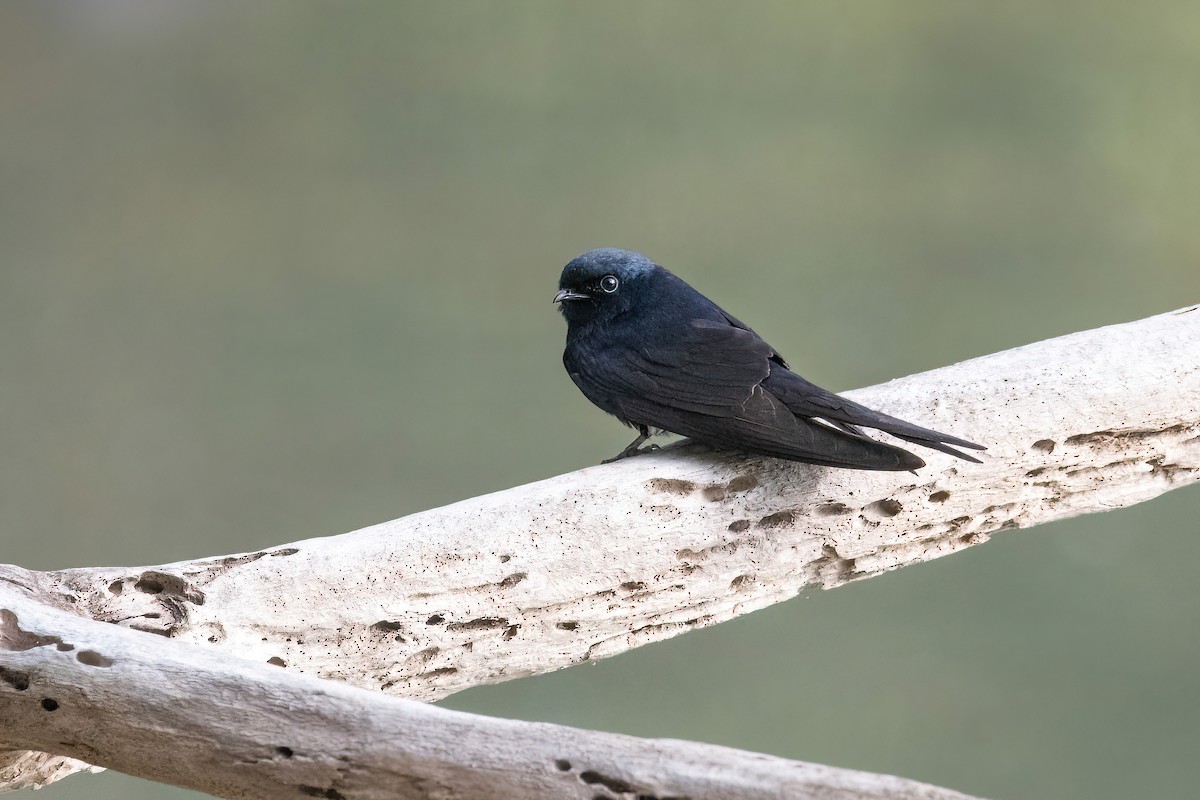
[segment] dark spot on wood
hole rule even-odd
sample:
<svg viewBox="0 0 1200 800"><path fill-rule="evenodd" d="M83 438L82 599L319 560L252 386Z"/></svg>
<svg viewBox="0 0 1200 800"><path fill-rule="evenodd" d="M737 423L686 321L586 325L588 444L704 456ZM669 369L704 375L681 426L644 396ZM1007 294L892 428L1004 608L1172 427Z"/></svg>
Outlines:
<svg viewBox="0 0 1200 800"><path fill-rule="evenodd" d="M737 591L747 588L750 584L754 583L756 579L754 575L746 574L735 577L730 584L730 588Z"/></svg>
<svg viewBox="0 0 1200 800"><path fill-rule="evenodd" d="M506 563L511 560L511 556L506 554L498 556L501 563Z"/></svg>
<svg viewBox="0 0 1200 800"><path fill-rule="evenodd" d="M61 643L61 642L55 645L56 649L61 652L68 652L74 650L74 645L69 643Z"/></svg>
<svg viewBox="0 0 1200 800"><path fill-rule="evenodd" d="M580 773L579 778L583 783L591 785L600 784L610 791L619 794L635 792L632 785L625 781L618 778L607 776L593 770L587 770Z"/></svg>
<svg viewBox="0 0 1200 800"><path fill-rule="evenodd" d="M111 667L114 662L112 659L92 650L82 650L77 653L76 659L81 663L89 666L106 668Z"/></svg>
<svg viewBox="0 0 1200 800"><path fill-rule="evenodd" d="M528 577L526 572L519 572L508 576L496 584L497 587L501 589L506 589L514 586L525 580Z"/></svg>
<svg viewBox="0 0 1200 800"><path fill-rule="evenodd" d="M392 632L403 629L403 624L397 621L381 620L373 624L372 627L383 632Z"/></svg>
<svg viewBox="0 0 1200 800"><path fill-rule="evenodd" d="M275 666L282 667L286 667L286 663L285 660L277 656L273 656L267 660L267 663Z"/></svg>
<svg viewBox="0 0 1200 800"><path fill-rule="evenodd" d="M324 788L306 785L301 785L298 788L301 793L307 796L319 798L324 798L324 800L346 800L345 796L333 788Z"/></svg>
<svg viewBox="0 0 1200 800"><path fill-rule="evenodd" d="M1031 446L1032 449L1042 452L1048 453L1052 453L1056 446L1056 441L1049 439L1042 439L1034 442ZM1070 443L1070 439L1067 439L1068 443Z"/></svg>
<svg viewBox="0 0 1200 800"><path fill-rule="evenodd" d="M620 584L620 588L627 591L637 591L644 590L646 586L645 582L635 581L628 581Z"/></svg>
<svg viewBox="0 0 1200 800"><path fill-rule="evenodd" d="M457 673L459 669L452 667L442 667L422 674L421 677L431 678L435 678L452 675Z"/></svg>
<svg viewBox="0 0 1200 800"><path fill-rule="evenodd" d="M124 584L123 580L115 580L109 584L108 589L109 592L115 595L120 595L123 591Z"/></svg>
<svg viewBox="0 0 1200 800"><path fill-rule="evenodd" d="M45 636L26 631L20 628L17 615L9 609L0 609L0 649L15 651L26 651L36 647L62 644L61 638L56 636Z"/></svg>
<svg viewBox="0 0 1200 800"><path fill-rule="evenodd" d="M446 627L447 631L464 631L487 630L507 626L509 621L505 618L493 617L481 617L466 622L456 623L449 623Z"/></svg>
<svg viewBox="0 0 1200 800"><path fill-rule="evenodd" d="M795 519L795 511L788 510L774 513L763 517L758 520L757 526L761 528L774 528L786 526L792 524Z"/></svg>
<svg viewBox="0 0 1200 800"><path fill-rule="evenodd" d="M164 589L164 584L148 574L146 574L135 584L135 588L140 591L147 593L161 593Z"/></svg>
<svg viewBox="0 0 1200 800"><path fill-rule="evenodd" d="M1030 470L1025 473L1025 477L1033 478L1042 475L1047 469L1047 467L1040 467Z"/></svg>
<svg viewBox="0 0 1200 800"><path fill-rule="evenodd" d="M29 674L2 666L0 666L0 680L7 684L17 691L24 691L28 689L29 685Z"/></svg>
<svg viewBox="0 0 1200 800"><path fill-rule="evenodd" d="M827 544L822 546L822 556L811 563L811 567L820 575L831 573L841 582L849 581L856 571L856 559L842 557L832 545Z"/></svg>
<svg viewBox="0 0 1200 800"><path fill-rule="evenodd" d="M142 573L134 584L136 590L149 594L162 595L169 600L190 602L196 605L203 605L205 600L205 594L182 577L158 571L147 571ZM173 616L179 617L176 621L182 621L182 610L177 615L175 610L170 609Z"/></svg>
<svg viewBox="0 0 1200 800"><path fill-rule="evenodd" d="M843 515L849 513L852 509L848 506L840 502L833 502L817 506L816 511L819 516L828 516Z"/></svg>
<svg viewBox="0 0 1200 800"><path fill-rule="evenodd" d="M929 502L936 503L943 503L950 498L951 494L949 491L943 490L939 490L929 495Z"/></svg>
<svg viewBox="0 0 1200 800"><path fill-rule="evenodd" d="M568 621L556 623L556 628L567 631L575 631L578 627L578 622L574 621Z"/></svg>
<svg viewBox="0 0 1200 800"><path fill-rule="evenodd" d="M426 622L427 625L436 625L445 622L445 616L438 614L434 614L429 617Z"/></svg>
<svg viewBox="0 0 1200 800"><path fill-rule="evenodd" d="M300 552L298 548L282 548L268 552L268 555L274 557L281 557L294 555Z"/></svg>
<svg viewBox="0 0 1200 800"><path fill-rule="evenodd" d="M867 515L871 516L887 518L895 516L903 510L903 506L899 501L889 498L869 503L864 510Z"/></svg>
<svg viewBox="0 0 1200 800"><path fill-rule="evenodd" d="M751 490L759 485L758 481L754 475L746 474L734 478L728 483L726 488L732 492L742 492Z"/></svg>
<svg viewBox="0 0 1200 800"><path fill-rule="evenodd" d="M654 478L647 483L648 487L653 490L664 493L679 495L687 495L691 493L695 490L695 484L690 481L678 479Z"/></svg>
<svg viewBox="0 0 1200 800"><path fill-rule="evenodd" d="M572 765L569 760L563 759L556 759L554 764L557 769L561 771L569 771Z"/></svg>
<svg viewBox="0 0 1200 800"><path fill-rule="evenodd" d="M1069 445L1117 442L1136 442L1146 439L1155 438L1167 434L1179 434L1188 430L1188 425L1180 424L1161 429L1102 430L1068 437L1064 442Z"/></svg>
<svg viewBox="0 0 1200 800"><path fill-rule="evenodd" d="M291 748L284 746L276 746L276 752L281 756L288 759L293 758L294 752Z"/></svg>
<svg viewBox="0 0 1200 800"><path fill-rule="evenodd" d="M44 698L41 702L41 707L48 712L56 711L59 707L58 701L51 698Z"/></svg>
<svg viewBox="0 0 1200 800"><path fill-rule="evenodd" d="M734 478L725 484L709 484L703 488L702 493L706 499L714 502L726 499L730 494L748 491L759 485L757 479L752 475L742 475Z"/></svg>
<svg viewBox="0 0 1200 800"><path fill-rule="evenodd" d="M510 640L516 636L520 626L519 624L512 624L506 628L502 637L504 641Z"/></svg>
<svg viewBox="0 0 1200 800"><path fill-rule="evenodd" d="M727 526L727 530L734 532L741 532L750 528L752 523L751 520L745 519L740 519L732 522Z"/></svg>
<svg viewBox="0 0 1200 800"><path fill-rule="evenodd" d="M1148 459L1145 463L1151 467L1152 474L1165 476L1168 480L1172 480L1177 473L1187 474L1193 471L1192 468L1173 463L1166 462L1166 457L1161 455Z"/></svg>
<svg viewBox="0 0 1200 800"><path fill-rule="evenodd" d="M440 648L436 647L430 647L417 652L411 658L422 664L426 664L439 654Z"/></svg>

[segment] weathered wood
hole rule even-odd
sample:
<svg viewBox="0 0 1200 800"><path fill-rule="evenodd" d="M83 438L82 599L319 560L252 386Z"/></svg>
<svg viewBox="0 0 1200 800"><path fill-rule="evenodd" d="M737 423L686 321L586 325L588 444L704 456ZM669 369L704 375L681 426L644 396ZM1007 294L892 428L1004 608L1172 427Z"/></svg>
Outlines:
<svg viewBox="0 0 1200 800"><path fill-rule="evenodd" d="M31 595L77 614L305 673L414 698L433 699L470 686L556 669L716 623L796 595L808 585L831 587L979 544L998 531L1129 505L1200 479L1200 306L1140 321L1064 336L847 394L897 416L989 445L980 466L931 452L921 474L863 473L716 453L691 445L583 470L334 537L313 539L253 553L145 568L98 568L36 573L10 568L1 574L31 588Z"/></svg>
<svg viewBox="0 0 1200 800"><path fill-rule="evenodd" d="M0 585L0 648L17 646L4 654L5 702L0 703L0 743L29 750L51 749L141 776L232 798L332 798L336 800L495 800L500 797L574 800L652 798L747 800L766 798L970 800L965 795L902 779L796 762L716 746L669 740L649 740L551 725L480 717L363 690L71 615L42 605L16 587Z"/></svg>

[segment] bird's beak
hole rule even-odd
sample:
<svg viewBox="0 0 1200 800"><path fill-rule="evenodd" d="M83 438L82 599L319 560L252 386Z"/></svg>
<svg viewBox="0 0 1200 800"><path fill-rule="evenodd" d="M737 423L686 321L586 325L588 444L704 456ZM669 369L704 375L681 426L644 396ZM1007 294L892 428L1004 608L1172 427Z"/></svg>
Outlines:
<svg viewBox="0 0 1200 800"><path fill-rule="evenodd" d="M576 292L566 289L560 289L555 295L553 299L554 304L569 300L581 300L590 299L590 295L583 293Z"/></svg>

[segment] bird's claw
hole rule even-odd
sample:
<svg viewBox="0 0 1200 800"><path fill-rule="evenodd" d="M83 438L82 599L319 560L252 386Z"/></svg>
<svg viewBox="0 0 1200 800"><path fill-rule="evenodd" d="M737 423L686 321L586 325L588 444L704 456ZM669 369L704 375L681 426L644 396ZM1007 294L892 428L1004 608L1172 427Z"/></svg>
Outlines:
<svg viewBox="0 0 1200 800"><path fill-rule="evenodd" d="M612 463L628 457L644 454L661 449L659 445L651 443L643 446L637 447L631 446L614 456L601 461L602 464Z"/></svg>

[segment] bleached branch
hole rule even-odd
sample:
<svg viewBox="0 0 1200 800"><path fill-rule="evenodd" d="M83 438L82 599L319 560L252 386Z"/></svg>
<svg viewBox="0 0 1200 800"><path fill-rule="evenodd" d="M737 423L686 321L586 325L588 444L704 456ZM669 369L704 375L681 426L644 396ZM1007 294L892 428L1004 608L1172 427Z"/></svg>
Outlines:
<svg viewBox="0 0 1200 800"><path fill-rule="evenodd" d="M69 754L134 774L231 798L330 798L334 800L495 800L500 797L587 800L594 798L716 798L738 800L765 798L970 800L965 795L906 780L785 760L716 746L668 740L650 740L544 724L495 719L451 711L314 678L60 612L30 600L21 589L0 586L0 645L19 648L6 653L3 676L14 696L0 706L0 744Z"/></svg>
<svg viewBox="0 0 1200 800"><path fill-rule="evenodd" d="M930 464L919 475L846 471L717 453L692 445L580 471L414 515L341 536L309 540L253 553L143 568L100 568L34 573L12 569L0 573L28 588L28 596L87 617L160 634L207 649L411 698L432 699L474 685L553 670L723 621L793 596L809 585L832 587L979 544L996 531L1134 504L1200 478L1200 308L1190 308L1133 323L1073 334L849 393L855 399L903 418L989 445L982 466L923 451ZM13 654L0 650L0 666L9 664ZM11 700L0 681L0 704Z"/></svg>

